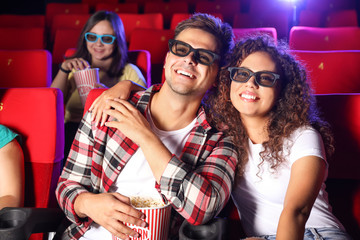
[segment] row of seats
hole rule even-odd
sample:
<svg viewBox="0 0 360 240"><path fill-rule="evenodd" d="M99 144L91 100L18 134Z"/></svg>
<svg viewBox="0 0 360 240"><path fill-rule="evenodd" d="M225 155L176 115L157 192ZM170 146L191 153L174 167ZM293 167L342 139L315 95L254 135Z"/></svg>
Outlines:
<svg viewBox="0 0 360 240"><path fill-rule="evenodd" d="M360 27L354 27L319 28L311 27L293 26L290 31L289 42L290 47L295 50L317 50L321 51L328 50L360 50L360 43L358 40L360 36ZM141 15L125 14L119 14L125 23L125 30L130 50L141 49L145 49L150 51L153 59L156 59L155 55L157 51L152 52L149 48L151 44L142 40L145 39L160 43L166 41L173 31L161 28L161 14L145 14ZM0 34L3 36L13 36L10 38L0 38L0 44L2 49L7 49L12 50L19 49L44 49L44 36L43 31L36 31L39 29L21 28L0 28ZM80 25L78 29L72 28L61 28L56 32L52 51L53 57L53 62L58 64L62 61L65 51L69 48L76 47L77 42L81 29ZM270 34L278 39L278 31L274 28L250 28L234 27L234 34L238 39L248 33L257 32L271 32ZM178 14L176 20L180 21L189 17L189 14ZM159 36L158 38L153 36Z"/></svg>
<svg viewBox="0 0 360 240"><path fill-rule="evenodd" d="M52 80L52 58L51 53L47 50L0 50L0 69L2 76L0 79L0 88L20 88L43 87L50 87ZM128 52L129 61L139 67L147 82L147 86L151 86L151 68L150 53L145 50L133 50ZM75 49L68 49L65 55L70 56L74 53Z"/></svg>
<svg viewBox="0 0 360 240"><path fill-rule="evenodd" d="M307 69L311 80L311 85L315 94L342 93L360 93L360 81L358 72L358 68L360 61L360 50L336 51L311 51L293 50L294 55L303 62ZM51 73L52 65L51 53L46 50L0 50L0 70L2 74L0 81L0 87L4 88L25 87L48 87L51 85L52 77ZM150 81L154 75L153 71L158 71L156 77L163 76L161 64L164 59L158 58L158 65L151 63L151 53L146 50L135 50L139 48L134 46L134 50L129 51L129 61L139 67L146 79L148 87L157 80ZM158 47L161 49L166 49L166 41L162 47L150 42L151 46ZM68 49L65 55L70 56L74 53L75 49Z"/></svg>
<svg viewBox="0 0 360 240"><path fill-rule="evenodd" d="M50 29L52 34L57 27L52 25L56 15L68 15L75 14L88 15L92 13L91 6L96 5L94 10L109 10L121 13L129 13L133 14L148 13L161 13L164 19L163 24L164 28L170 27L172 16L176 13L186 13L201 12L216 13L222 15L226 21L233 25L240 24L239 18L247 24L249 23L254 25L254 19L257 27L270 27L263 24L277 24L282 23L282 26L289 26L294 14L293 3L284 1L280 3L272 0L259 0L246 2L238 0L222 1L221 0L209 1L204 0L195 2L196 7L192 11L189 7L190 2L186 1L172 1L168 2L158 1L145 2L135 1L120 3L114 0L100 1L89 0L78 3L47 3L45 13L43 16L45 23L41 24L46 26L47 30ZM319 23L320 15L326 13L331 14L327 18L332 20L328 22L328 27L339 26L357 26L357 14L354 4L348 4L348 8L332 2L331 6L337 6L328 13L310 6L299 10L300 14L300 25L305 24L305 26L323 27ZM266 20L256 20L264 14L275 16L281 15L283 21L277 23L272 21L268 16ZM2 20L16 21L17 20L8 16ZM144 4L144 11L140 12L138 6ZM248 10L243 10L242 5L247 6ZM29 22L39 23L39 20L32 20ZM32 18L40 18L40 16L35 16ZM30 25L28 23L23 25Z"/></svg>

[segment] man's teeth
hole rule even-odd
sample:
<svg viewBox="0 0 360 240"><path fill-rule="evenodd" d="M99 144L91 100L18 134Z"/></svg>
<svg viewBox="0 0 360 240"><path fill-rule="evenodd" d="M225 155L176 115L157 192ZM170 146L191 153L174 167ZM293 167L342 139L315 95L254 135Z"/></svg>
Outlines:
<svg viewBox="0 0 360 240"><path fill-rule="evenodd" d="M256 98L256 96L252 95L245 94L241 94L241 97L248 99L255 100Z"/></svg>
<svg viewBox="0 0 360 240"><path fill-rule="evenodd" d="M193 75L187 72L180 70L178 70L177 73L180 74L187 76L191 78L193 77Z"/></svg>

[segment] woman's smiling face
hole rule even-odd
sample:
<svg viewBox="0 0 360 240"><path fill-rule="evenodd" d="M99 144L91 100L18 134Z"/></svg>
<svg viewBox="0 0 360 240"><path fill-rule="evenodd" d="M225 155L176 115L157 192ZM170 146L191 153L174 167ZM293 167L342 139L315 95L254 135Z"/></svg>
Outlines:
<svg viewBox="0 0 360 240"><path fill-rule="evenodd" d="M96 42L86 42L88 50L91 55L93 59L93 61L96 60L103 60L107 59L112 55L116 41L116 40L111 44L103 44L100 39L99 37ZM103 20L99 22L88 32L93 33L100 35L114 35L114 31L109 21L105 20Z"/></svg>
<svg viewBox="0 0 360 240"><path fill-rule="evenodd" d="M273 87L267 87L259 86L255 81L255 77L253 76L245 83L241 83L233 81L231 82L231 86L230 95L231 101L234 106L239 112L241 117L244 118L250 117L251 118L263 118L267 119L268 114L275 104L279 94L280 90L280 80L276 81ZM272 59L268 53L259 51L251 54L244 59L239 67L243 67L248 69L253 72L264 71L268 71L272 72L277 73L276 63Z"/></svg>

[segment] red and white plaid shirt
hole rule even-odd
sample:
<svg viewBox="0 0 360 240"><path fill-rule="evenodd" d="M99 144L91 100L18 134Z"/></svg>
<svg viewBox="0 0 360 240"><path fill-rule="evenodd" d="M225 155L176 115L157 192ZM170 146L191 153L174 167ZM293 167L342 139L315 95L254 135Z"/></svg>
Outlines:
<svg viewBox="0 0 360 240"><path fill-rule="evenodd" d="M237 155L231 138L213 128L208 124L204 110L200 107L195 125L191 132L180 157L173 155L161 178L158 188L161 193L171 204L173 208L185 219L192 224L198 225L206 222L218 214L226 204L230 196L234 178L237 161ZM92 222L90 218L79 218L74 211L74 202L77 196L84 192L102 193L107 192L129 160L139 147L118 130L113 128L95 126L95 122L91 122L91 113L87 112L81 122L56 190L56 196L60 206L72 223L63 235L63 239L78 239L86 232ZM145 91L134 94L130 101L145 115L151 96L162 87L158 85L152 87Z"/></svg>

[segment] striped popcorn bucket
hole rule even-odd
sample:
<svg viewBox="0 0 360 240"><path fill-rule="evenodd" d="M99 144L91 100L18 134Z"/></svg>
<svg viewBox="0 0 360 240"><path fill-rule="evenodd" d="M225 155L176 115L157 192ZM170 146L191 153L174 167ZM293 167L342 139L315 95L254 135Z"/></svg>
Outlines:
<svg viewBox="0 0 360 240"><path fill-rule="evenodd" d="M131 238L134 240L167 240L168 238L170 222L171 209L171 205L170 204L161 207L143 208L136 208L146 215L146 221L149 225L145 228L141 227L130 224L126 224L129 226L140 234L140 238ZM113 240L121 240L120 238L113 236Z"/></svg>
<svg viewBox="0 0 360 240"><path fill-rule="evenodd" d="M97 68L91 68L93 69L89 69L79 70L74 72L74 77L76 85L78 90L82 105L85 106L86 99L90 90L94 88L96 83L99 83L99 69Z"/></svg>

